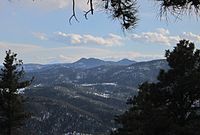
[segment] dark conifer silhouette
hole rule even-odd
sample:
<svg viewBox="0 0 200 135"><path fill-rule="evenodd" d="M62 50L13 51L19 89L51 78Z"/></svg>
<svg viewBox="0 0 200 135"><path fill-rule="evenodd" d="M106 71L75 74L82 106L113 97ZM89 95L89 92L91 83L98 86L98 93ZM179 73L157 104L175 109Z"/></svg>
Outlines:
<svg viewBox="0 0 200 135"><path fill-rule="evenodd" d="M24 100L23 96L19 93L19 89L24 88L30 85L32 80L30 81L22 81L24 72L23 68L21 68L22 64L22 61L16 59L17 54L13 53L9 50L10 51L6 51L6 56L3 65L5 66L1 69L0 76L0 134L10 135L14 135L18 134L18 132L24 121L28 116L28 113L25 112L23 104Z"/></svg>
<svg viewBox="0 0 200 135"><path fill-rule="evenodd" d="M168 12L172 14L172 15L176 15L177 17L184 14L191 14L192 12L196 13L197 16L199 16L200 6L200 0L155 0L159 2L160 2L161 8L160 7L161 15L164 14L166 14Z"/></svg>
<svg viewBox="0 0 200 135"><path fill-rule="evenodd" d="M121 128L119 128L111 135L199 135L200 131L200 115L199 111L200 89L200 50L195 50L194 44L190 42L185 40L181 40L174 49L173 51L166 50L166 59L170 67L168 71L161 70L158 76L158 83L151 83L145 82L139 87L139 91L138 95L128 101L131 106L132 107L121 116L117 116L116 121L121 124Z"/></svg>

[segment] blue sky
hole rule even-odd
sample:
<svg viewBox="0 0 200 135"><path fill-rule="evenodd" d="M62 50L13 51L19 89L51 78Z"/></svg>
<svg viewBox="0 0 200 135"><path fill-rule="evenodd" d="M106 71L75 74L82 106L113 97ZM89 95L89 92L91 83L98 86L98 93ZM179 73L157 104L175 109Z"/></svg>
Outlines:
<svg viewBox="0 0 200 135"><path fill-rule="evenodd" d="M123 32L119 23L117 20L112 20L109 15L97 10L93 16L89 15L89 19L85 20L83 11L89 7L85 4L87 0L77 0L77 15L79 22L73 20L71 26L68 21L68 20L71 15L71 0L36 0L33 2L30 0L13 0L9 2L5 0L0 2L0 15L1 19L0 24L0 61L2 64L6 49L10 49L18 54L18 58L22 59L26 63L42 63L40 64L57 63L72 62L84 57L88 58L93 57L108 60L118 60L124 58L141 61L154 59L163 58L165 49L172 49L175 44L181 39L188 39L195 43L198 49L200 45L200 28L199 30L200 23L195 15L187 16L183 16L181 20L176 20L172 17L170 15L167 22L164 18L159 18L159 4L157 4L152 0L147 0L139 1L138 5L139 11L138 15L139 19L136 29L125 33Z"/></svg>

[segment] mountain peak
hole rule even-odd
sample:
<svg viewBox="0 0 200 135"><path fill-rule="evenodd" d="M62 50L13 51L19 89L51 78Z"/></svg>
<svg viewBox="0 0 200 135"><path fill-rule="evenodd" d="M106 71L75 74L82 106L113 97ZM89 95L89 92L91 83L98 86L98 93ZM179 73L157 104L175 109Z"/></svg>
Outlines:
<svg viewBox="0 0 200 135"><path fill-rule="evenodd" d="M73 63L84 62L95 62L104 61L96 58L82 58L77 61Z"/></svg>
<svg viewBox="0 0 200 135"><path fill-rule="evenodd" d="M120 65L130 65L136 62L137 61L130 60L126 58L123 59L117 62L116 63Z"/></svg>
<svg viewBox="0 0 200 135"><path fill-rule="evenodd" d="M80 68L91 68L103 65L105 65L106 62L102 60L94 58L81 58L81 59L73 63L74 66Z"/></svg>
<svg viewBox="0 0 200 135"><path fill-rule="evenodd" d="M85 61L88 59L86 58L82 58L78 60L75 62Z"/></svg>

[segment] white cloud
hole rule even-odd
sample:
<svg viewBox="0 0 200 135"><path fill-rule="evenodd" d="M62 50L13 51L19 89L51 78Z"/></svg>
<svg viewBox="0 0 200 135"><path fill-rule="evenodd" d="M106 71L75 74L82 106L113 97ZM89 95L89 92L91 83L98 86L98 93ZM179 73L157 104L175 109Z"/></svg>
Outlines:
<svg viewBox="0 0 200 135"><path fill-rule="evenodd" d="M177 43L181 38L178 36L171 36L169 30L163 29L164 28L159 28L158 30L157 28L155 32L144 32L140 34L133 34L129 37L133 40L136 40L141 42L154 43L163 45L167 45L169 46Z"/></svg>
<svg viewBox="0 0 200 135"><path fill-rule="evenodd" d="M11 0L12 3L15 3L15 5L20 5L20 7L26 7L31 8L29 7L34 7L46 10L52 10L68 8L70 7L71 10L72 4L72 0L33 0L35 1L31 0ZM77 9L86 10L90 7L89 6L87 3L87 0L75 0L76 4L76 7Z"/></svg>
<svg viewBox="0 0 200 135"><path fill-rule="evenodd" d="M105 46L118 46L122 45L123 38L117 35L111 33L106 37L95 36L88 34L82 34L84 35L76 34L71 34L71 33L69 34L61 32L57 32L56 35L58 36L56 40L60 40L65 42L70 41L71 44L93 44Z"/></svg>
<svg viewBox="0 0 200 135"><path fill-rule="evenodd" d="M82 39L82 36L78 34L68 34L61 32L56 32L58 33L54 33L59 37L55 40L61 40L62 41L63 40L65 42L69 39L72 45L73 44L80 44Z"/></svg>
<svg viewBox="0 0 200 135"><path fill-rule="evenodd" d="M18 58L23 60L25 64L26 63L39 63L43 64L52 63L64 63L73 62L83 57L89 58L91 57L103 59L110 59L110 58L119 60L123 58L127 58L136 60L158 58L158 55L152 55L142 54L138 52L130 51L114 51L111 49L106 49L94 48L83 46L74 46L58 47L50 48L38 46L38 45L14 43L0 42L0 65L3 61L4 56L5 58L5 51L9 49L10 49L18 54Z"/></svg>
<svg viewBox="0 0 200 135"><path fill-rule="evenodd" d="M172 46L177 45L175 44L179 42L179 40L186 39L191 41L192 42L196 43L200 43L200 34L195 34L191 32L184 32L179 35L171 35L169 31L169 30L163 28L159 28L157 29L153 32L145 32L137 34L132 34L130 35L130 39L139 41L140 42L153 43L163 45L167 45L169 46L174 45Z"/></svg>
<svg viewBox="0 0 200 135"><path fill-rule="evenodd" d="M69 2L71 1L67 0L35 0L34 2L36 3L30 3L32 4L36 4L38 7L52 9L57 9L55 8L60 9L67 7L70 3ZM26 1L28 0L23 0Z"/></svg>
<svg viewBox="0 0 200 135"><path fill-rule="evenodd" d="M188 39L192 41L192 42L196 42L200 43L200 34L198 35L199 34L195 34L191 32L183 32L182 38L183 36L184 39Z"/></svg>
<svg viewBox="0 0 200 135"><path fill-rule="evenodd" d="M129 51L113 52L113 51L108 53L110 53L110 55L109 55L106 57L103 59L114 60L120 60L124 58L126 58L138 61L142 61L159 59L163 59L164 57L163 55L155 54L144 54L139 52ZM107 57L110 56L112 57Z"/></svg>
<svg viewBox="0 0 200 135"><path fill-rule="evenodd" d="M1 65L5 56L5 52L10 49L12 51L18 54L19 57L18 58L23 60L24 61L31 61L35 62L33 60L36 55L37 57L37 50L41 50L43 48L41 47L36 45L28 44L14 43L4 42L0 42L0 63L1 61L0 65Z"/></svg>
<svg viewBox="0 0 200 135"><path fill-rule="evenodd" d="M159 28L152 32L149 32L135 33L128 35L130 36L126 37L125 38L111 33L106 36L96 36L89 34L78 34L72 33L56 32L49 37L48 38L47 34L39 32L33 34L35 37L41 40L55 40L66 44L81 45L98 45L108 47L116 46L120 46L124 44L125 41L129 41L132 40L146 43L151 44L157 44L162 45L173 46L177 44L180 40L185 39L189 40L192 42L196 43L200 43L200 34L195 34L191 32L184 32L178 35L172 35L169 30L163 28Z"/></svg>
<svg viewBox="0 0 200 135"><path fill-rule="evenodd" d="M14 51L21 51L23 47L24 52L25 51L28 52L34 50L41 49L41 47L36 45L29 44L25 44L13 43L4 42L0 42L0 50L4 51L10 49Z"/></svg>
<svg viewBox="0 0 200 135"><path fill-rule="evenodd" d="M170 34L169 30L162 28L157 28L156 31L161 34L164 35L169 35Z"/></svg>
<svg viewBox="0 0 200 135"><path fill-rule="evenodd" d="M130 51L113 51L102 49L90 48L74 47L76 48L67 47L63 48L55 48L50 51L55 51L53 52L58 51L62 54L60 54L55 57L49 57L48 60L51 63L62 63L67 62L65 63L72 62L79 60L79 59L84 57L85 58L97 58L105 60L113 60L115 61L120 60L124 58L126 58L134 60L139 60L139 61L143 60L147 60L160 59L165 57L162 55L158 55L142 54L138 52ZM70 52L77 52L74 54L68 52Z"/></svg>
<svg viewBox="0 0 200 135"><path fill-rule="evenodd" d="M33 36L41 40L48 40L48 38L46 34L45 33L37 32L33 32L33 34L32 32Z"/></svg>

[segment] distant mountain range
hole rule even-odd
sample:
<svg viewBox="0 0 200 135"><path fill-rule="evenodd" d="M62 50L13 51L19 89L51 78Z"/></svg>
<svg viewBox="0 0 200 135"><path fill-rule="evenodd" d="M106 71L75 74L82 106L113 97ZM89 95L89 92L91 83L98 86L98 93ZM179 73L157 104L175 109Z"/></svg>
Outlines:
<svg viewBox="0 0 200 135"><path fill-rule="evenodd" d="M105 61L93 58L86 59L85 57L73 63L41 65L39 64L25 64L24 68L26 72L26 79L30 78L34 75L35 79L31 86L25 90L25 96L29 97L26 105L27 109L32 113L32 117L26 122L26 126L24 130L27 129L32 132L30 134L44 135L67 134L74 132L97 135L105 135L110 134L110 132L116 125L113 120L115 115L123 113L127 108L126 103L127 99L137 94L138 90L138 85L146 81L155 82L157 81L157 76L161 68L168 71L169 67L167 63L164 59L141 62L132 61L127 59L124 59L117 62L109 61Z"/></svg>
<svg viewBox="0 0 200 135"><path fill-rule="evenodd" d="M130 65L134 63L136 63L136 61L131 60L127 59L123 59L119 61L115 62L116 61L106 61L94 58L81 58L81 59L73 63L51 64L44 65L40 64L25 64L24 67L25 71L26 71L30 72L28 71L40 70L47 67L49 67L47 68L55 66L58 67L74 68L77 69L87 69L96 67L106 65L116 65L121 66L119 65L123 66Z"/></svg>
<svg viewBox="0 0 200 135"><path fill-rule="evenodd" d="M90 58L88 59L83 58L74 63L62 64L58 64L44 65L32 64L24 65L24 69L28 74L28 76L35 76L36 78L35 82L33 83L42 83L49 84L50 81L52 83L50 84L65 83L73 83L77 84L90 83L116 83L119 85L129 86L132 87L136 87L141 83L145 81L156 81L156 76L157 76L160 69L167 69L168 67L167 62L164 60L156 60L144 62L137 62L126 59L116 62L99 60L99 59Z"/></svg>
<svg viewBox="0 0 200 135"><path fill-rule="evenodd" d="M127 59L123 59L119 61L116 62L112 61L105 61L98 59L94 58L90 58L86 59L87 58L83 58L74 63L72 63L73 67L78 68L86 68L84 69L92 68L105 65L129 65L135 63L136 61L129 60Z"/></svg>

